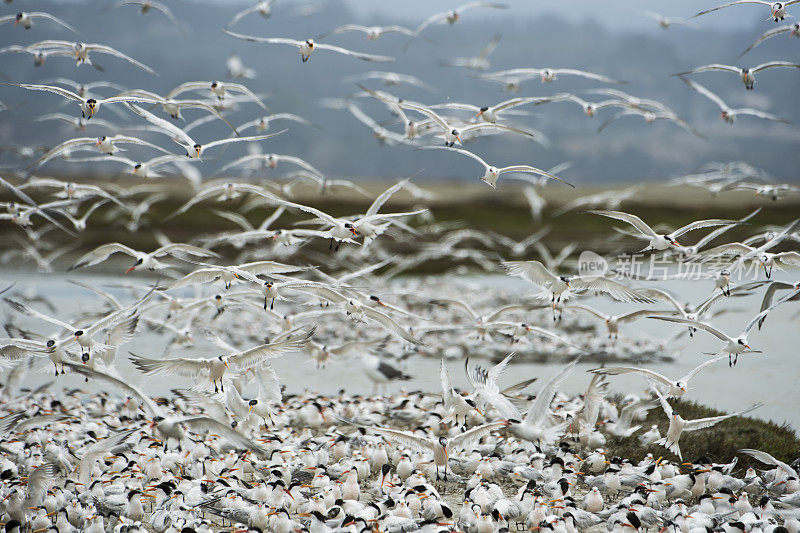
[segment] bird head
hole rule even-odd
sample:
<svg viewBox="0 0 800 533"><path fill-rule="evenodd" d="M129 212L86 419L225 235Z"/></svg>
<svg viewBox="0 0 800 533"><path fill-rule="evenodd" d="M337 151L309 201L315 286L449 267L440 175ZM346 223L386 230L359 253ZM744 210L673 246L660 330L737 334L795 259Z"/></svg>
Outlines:
<svg viewBox="0 0 800 533"><path fill-rule="evenodd" d="M686 385L681 382L677 382L676 385L676 387L685 393L686 391Z"/></svg>
<svg viewBox="0 0 800 533"><path fill-rule="evenodd" d="M229 368L228 362L227 360L228 358L224 356L219 356L218 359L223 363L227 370L227 368Z"/></svg>
<svg viewBox="0 0 800 533"><path fill-rule="evenodd" d="M81 360L83 364L87 364L90 359L90 357L89 353L83 353L81 357Z"/></svg>
<svg viewBox="0 0 800 533"><path fill-rule="evenodd" d="M84 331L82 330L78 330L74 332L74 337L77 339L83 335L84 333Z"/></svg>
<svg viewBox="0 0 800 533"><path fill-rule="evenodd" d="M139 258L134 264L134 265L127 269L125 273L127 274L134 270L143 263L143 258Z"/></svg>
<svg viewBox="0 0 800 533"><path fill-rule="evenodd" d="M91 98L86 101L86 105L89 110L89 113L91 117L95 112L97 105L97 101L94 99L92 99Z"/></svg>
<svg viewBox="0 0 800 533"><path fill-rule="evenodd" d="M344 228L351 232L354 236L358 236L358 231L352 223L344 223Z"/></svg>
<svg viewBox="0 0 800 533"><path fill-rule="evenodd" d="M737 340L737 343L743 346L747 349L751 349L750 345L747 343L745 339L741 338Z"/></svg>
<svg viewBox="0 0 800 533"><path fill-rule="evenodd" d="M97 147L108 138L105 136L101 136L103 137L99 137L95 145Z"/></svg>
<svg viewBox="0 0 800 533"><path fill-rule="evenodd" d="M15 26L19 23L21 22L25 15L25 13L21 12L16 15L14 25Z"/></svg>
<svg viewBox="0 0 800 533"><path fill-rule="evenodd" d="M480 108L479 112L474 116L478 117L484 114L489 109L487 106L483 106L485 107Z"/></svg>
<svg viewBox="0 0 800 533"><path fill-rule="evenodd" d="M192 148L194 155L193 157L195 157L199 158L201 154L202 150L202 146L199 144L195 144Z"/></svg>
<svg viewBox="0 0 800 533"><path fill-rule="evenodd" d="M570 287L570 283L571 279L569 276L560 276L559 279L566 284L567 287Z"/></svg>
<svg viewBox="0 0 800 533"><path fill-rule="evenodd" d="M315 43L313 39L307 39L305 42L309 49L313 50Z"/></svg>

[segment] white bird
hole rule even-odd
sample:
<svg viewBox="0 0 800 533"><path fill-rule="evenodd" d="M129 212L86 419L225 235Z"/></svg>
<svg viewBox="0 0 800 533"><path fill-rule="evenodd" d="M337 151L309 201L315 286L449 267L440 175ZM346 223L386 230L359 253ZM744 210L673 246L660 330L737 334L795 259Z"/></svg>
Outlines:
<svg viewBox="0 0 800 533"><path fill-rule="evenodd" d="M301 267L265 260L230 266L221 266L198 263L202 267L171 283L167 289L175 289L200 283L206 283L219 280L226 284L226 290L236 280L243 279L261 285L262 281L256 276L265 275L287 273L309 270L310 267Z"/></svg>
<svg viewBox="0 0 800 533"><path fill-rule="evenodd" d="M575 309L587 312L599 318L605 322L608 332L609 337L617 338L620 324L632 322L648 316L652 316L662 314L674 314L674 311L656 311L644 309L630 312L618 315L611 315L603 313L598 310L586 305L578 304L574 304L565 308L571 310Z"/></svg>
<svg viewBox="0 0 800 533"><path fill-rule="evenodd" d="M368 40L376 40L388 33L400 33L407 36L416 37L417 33L412 30L402 26L397 25L383 26L366 26L358 24L346 24L337 27L325 33L318 36L317 39L321 39L333 35L350 32L363 32Z"/></svg>
<svg viewBox="0 0 800 533"><path fill-rule="evenodd" d="M771 17L776 22L783 20L787 15L785 8L796 3L800 0L775 1L771 0L738 0L699 12L692 17L693 18L725 8L736 5L749 4L758 4L770 7Z"/></svg>
<svg viewBox="0 0 800 533"><path fill-rule="evenodd" d="M563 294L569 291L576 292L595 291L607 293L617 301L630 301L646 303L653 303L653 299L625 286L617 281L600 276L557 276L548 271L540 261L505 261L500 264L509 275L520 277L533 284L543 288L550 292L554 304L560 302Z"/></svg>
<svg viewBox="0 0 800 533"><path fill-rule="evenodd" d="M790 37L800 38L800 23L795 22L791 24L774 28L765 32L737 57L740 58L764 41L778 35L788 32Z"/></svg>
<svg viewBox="0 0 800 533"><path fill-rule="evenodd" d="M671 26L675 24L679 25L694 26L691 22L681 18L668 17L658 13L651 11L646 11L645 15L652 19L656 21L662 29L667 29Z"/></svg>
<svg viewBox="0 0 800 533"><path fill-rule="evenodd" d="M59 18L45 12L20 12L15 15L11 15L0 17L0 25L14 20L14 26L20 25L19 26L27 30L32 28L34 19L44 19L54 22L76 34L80 33L79 32Z"/></svg>
<svg viewBox="0 0 800 533"><path fill-rule="evenodd" d="M486 74L481 77L485 79L498 81L501 80L513 80L517 84L530 78L539 77L542 83L549 83L557 80L559 75L577 76L604 83L622 84L626 83L606 76L582 70L565 68L551 68L521 68L513 69Z"/></svg>
<svg viewBox="0 0 800 533"><path fill-rule="evenodd" d="M205 151L211 148L235 142L254 142L268 139L285 132L286 130L270 134L245 137L234 137L224 138L204 144L200 144L193 139L184 131L166 120L162 119L143 109L131 104L128 104L133 111L168 134L172 136L172 140L183 147L186 151L186 156L191 159L199 159Z"/></svg>
<svg viewBox="0 0 800 533"><path fill-rule="evenodd" d="M266 110L266 106L259 97L244 85L236 83L232 83L215 80L216 81L199 81L185 82L173 89L166 95L166 99L169 100L185 92L192 91L208 90L220 100L223 100L228 93L243 95Z"/></svg>
<svg viewBox="0 0 800 533"><path fill-rule="evenodd" d="M83 453L80 460L78 479L83 485L88 486L90 481L95 462L108 454L119 453L130 450L134 445L124 443L133 434L139 430L137 429L130 430L122 431L104 439L100 440L88 447Z"/></svg>
<svg viewBox="0 0 800 533"><path fill-rule="evenodd" d="M227 354L210 358L189 358L153 359L131 354L131 361L137 369L147 374L162 375L175 375L191 378L205 377L213 383L215 392L224 391L223 378L229 368L237 372L243 372L251 368L255 369L265 361L288 353L297 351L305 345L314 333L315 327L304 334L289 336L284 339L271 343L265 343L240 352L230 345L220 343ZM222 341L217 336L216 341Z"/></svg>
<svg viewBox="0 0 800 533"><path fill-rule="evenodd" d="M605 367L588 370L590 372L601 375L621 375L630 373L634 373L642 375L656 384L666 387L666 391L661 393L667 398L673 397L680 398L686 393L689 382L700 372L704 369L725 357L724 354L712 358L702 363L677 380L673 381L661 374L645 368L633 367Z"/></svg>
<svg viewBox="0 0 800 533"><path fill-rule="evenodd" d="M172 243L161 247L149 253L138 251L120 243L109 243L98 247L82 256L69 270L73 270L77 268L92 266L104 261L115 253L120 252L132 257L136 260L134 264L126 270L126 274L138 268L155 270L169 267L156 259L167 255L178 256L184 253L199 257L220 257L216 253L196 246L180 243Z"/></svg>
<svg viewBox="0 0 800 533"><path fill-rule="evenodd" d="M452 416L457 424L459 423L459 416L463 417L465 427L467 418L473 409L478 410L474 401L462 395L455 390L452 385L452 380L449 371L445 366L444 359L441 360L440 376L442 391L442 398L445 411L448 416Z"/></svg>
<svg viewBox="0 0 800 533"><path fill-rule="evenodd" d="M132 5L139 6L140 12L142 15L146 15L152 10L158 11L168 18L173 25L184 35L184 32L182 27L169 8L165 5L154 0L120 0L114 7L116 8L128 5Z"/></svg>
<svg viewBox="0 0 800 533"><path fill-rule="evenodd" d="M787 68L800 68L800 64L797 64L785 61L770 61L750 68L746 67L739 67L721 64L711 64L698 67L689 71L674 74L674 76L683 76L695 73L710 71L722 71L731 72L737 74L745 86L746 90L754 90L755 74L760 71L772 68L780 67Z"/></svg>
<svg viewBox="0 0 800 533"><path fill-rule="evenodd" d="M427 27L432 24L438 22L445 23L452 25L459 21L463 13L467 10L482 7L498 9L507 9L508 5L499 3L480 1L473 1L459 6L449 11L439 13L432 15L416 28L415 33L418 34Z"/></svg>
<svg viewBox="0 0 800 533"><path fill-rule="evenodd" d="M750 108L741 108L735 109L731 108L717 95L705 87L682 76L679 78L686 83L689 87L717 104L721 111L720 115L723 120L729 124L733 124L737 116L742 115L747 115L772 121L786 123L790 121L765 112Z"/></svg>
<svg viewBox="0 0 800 533"><path fill-rule="evenodd" d="M226 34L238 39L265 44L281 44L293 46L297 49L303 63L307 62L311 54L316 50L326 50L353 57L366 61L375 62L391 62L395 60L393 57L363 53L353 51L337 46L321 43L317 43L312 39L307 39L303 41L284 38L265 38L245 35L236 33L223 29Z"/></svg>
<svg viewBox="0 0 800 533"><path fill-rule="evenodd" d="M25 50L42 50L51 55L72 56L76 61L77 66L86 63L101 71L105 70L92 60L89 55L92 52L107 54L120 58L132 65L151 74L156 75L156 72L152 68L109 46L103 44L76 42L57 40L45 40L27 46Z"/></svg>
<svg viewBox="0 0 800 533"><path fill-rule="evenodd" d="M560 385L572 371L582 356L578 356L550 379L539 392L529 408L522 421L513 421L507 430L516 437L529 441L541 449L555 441L565 430L568 422L563 422L555 425L551 424L549 419L550 407Z"/></svg>
<svg viewBox="0 0 800 533"><path fill-rule="evenodd" d="M534 138L534 135L525 131L505 125L492 123L477 123L456 127L451 125L443 118L430 108L404 101L396 103L402 108L414 110L429 117L434 123L442 129L442 135L446 146L452 147L456 142L461 143L461 136L470 132L482 130L497 130L515 133L529 137Z"/></svg>
<svg viewBox="0 0 800 533"><path fill-rule="evenodd" d="M682 454L679 445L679 441L681 434L685 431L694 431L714 426L718 423L730 418L743 415L756 409L763 404L758 403L745 410L735 413L720 416L703 418L692 420L686 420L681 417L679 413L675 412L665 397L657 391L656 392L664 412L670 421L666 436L656 441L656 444L663 446L675 454L682 460Z"/></svg>
<svg viewBox="0 0 800 533"><path fill-rule="evenodd" d="M251 14L257 13L265 18L269 18L272 13L272 5L278 0L257 0L255 4L239 12L231 19L225 27L229 28L233 26L243 18Z"/></svg>
<svg viewBox="0 0 800 533"><path fill-rule="evenodd" d="M147 97L122 95L108 98L85 98L74 92L57 86L38 84L11 84L15 86L30 90L43 91L54 93L74 101L78 103L81 110L81 114L83 118L89 119L97 113L102 105L114 103L130 102L152 104L160 103L155 99Z"/></svg>
<svg viewBox="0 0 800 533"><path fill-rule="evenodd" d="M663 316L653 316L649 318L677 323L682 323L707 332L726 342L726 344L721 351L727 354L729 358L729 364L735 365L739 354L746 353L760 353L760 351L752 349L748 343L747 336L752 328L756 324L769 314L772 310L781 305L800 292L799 288L775 302L771 306L757 314L754 318L749 321L740 334L736 337L731 337L721 331L706 323L684 318ZM736 357L731 364L731 357Z"/></svg>
<svg viewBox="0 0 800 533"><path fill-rule="evenodd" d="M659 234L637 216L620 211L588 210L587 213L600 215L622 221L627 223L634 227L639 233L636 237L650 241L648 246L639 252L652 250L661 251L669 249L672 246L676 247L680 246L676 239L684 234L699 229L727 225L733 225L740 224L740 221L732 220L713 219L694 221L668 234Z"/></svg>
<svg viewBox="0 0 800 533"><path fill-rule="evenodd" d="M483 165L485 171L483 176L480 179L496 190L496 183L501 174L506 173L532 173L562 182L572 187L575 186L548 172L529 165L513 165L505 167L498 167L486 163L483 159L469 151L459 148L436 146L427 146L420 149L437 149L453 151L469 157Z"/></svg>
<svg viewBox="0 0 800 533"><path fill-rule="evenodd" d="M362 73L356 74L342 78L342 83L351 83L364 81L372 79L381 79L386 86L399 86L405 83L429 90L432 90L429 85L420 79L412 75L396 73L397 72L375 71L370 71Z"/></svg>
<svg viewBox="0 0 800 533"><path fill-rule="evenodd" d="M508 421L497 421L474 427L453 437L422 437L414 433L387 428L364 425L348 419L338 418L343 422L360 427L375 433L395 443L421 451L428 451L433 453L433 457L436 468L436 481L440 479L440 468L444 467L444 479L447 480L447 469L449 454L452 449L466 448L476 441L495 430L508 426Z"/></svg>
<svg viewBox="0 0 800 533"><path fill-rule="evenodd" d="M92 137L83 137L71 139L60 144L50 150L29 165L29 167L40 166L54 158L66 152L70 153L84 146L89 146L93 144L99 151L105 154L110 155L114 154L121 150L117 145L120 144L133 144L153 148L162 152L168 153L166 150L154 144L135 137L123 135L116 135L112 136Z"/></svg>

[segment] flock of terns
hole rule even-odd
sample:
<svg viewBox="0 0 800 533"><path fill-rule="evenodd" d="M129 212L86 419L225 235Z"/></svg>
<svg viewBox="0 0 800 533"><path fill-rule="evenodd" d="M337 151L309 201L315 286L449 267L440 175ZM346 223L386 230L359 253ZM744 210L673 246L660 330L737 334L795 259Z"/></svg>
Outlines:
<svg viewBox="0 0 800 533"><path fill-rule="evenodd" d="M107 135L71 138L51 148L16 147L18 163L1 171L0 182L13 198L0 214L5 238L15 244L1 259L12 264L31 263L48 273L68 260L72 271L126 258L126 271L147 274L106 287L73 281L80 302L66 303L12 279L2 290L6 338L0 338L0 366L5 367L0 415L0 521L8 532L387 531L468 531L548 530L564 533L604 528L614 533L653 530L676 533L800 533L800 459L789 465L760 450L738 450L767 467L742 471L708 457L683 458L680 436L753 411L759 403L727 415L685 420L670 399L685 397L697 375L757 353L748 339L777 307L800 300L800 284L773 279L773 272L800 267L800 254L787 248L800 240L800 219L781 226L758 226L758 209L741 219L699 219L675 230L620 210L621 203L637 194L638 186L581 197L559 208L624 223L605 245L622 252L632 237L646 244L640 252L700 267L693 281L708 297L688 303L649 282L682 278L679 272L661 278L612 270L573 273L576 242L555 253L546 246L546 227L519 242L497 233L435 221L440 194L403 178L376 196L349 180L330 178L300 156L262 153L259 144L292 128L268 133L274 121L308 128L313 122L292 113L272 113L234 126L231 116L243 109L268 108L243 82L203 81L184 82L165 95L106 82L84 84L61 78L45 83L7 83L3 91L45 91L78 105L73 113L53 112L36 120L65 122L82 131L98 124ZM497 166L462 146L478 135L499 134L541 139L540 133L505 122L523 106L573 101L590 117L606 107L649 121L667 119L695 131L663 104L612 89L590 90L609 99L594 103L572 94L515 98L490 106L456 103L424 105L366 85L379 80L387 87L425 83L409 75L372 71L353 77L360 91L351 98L325 101L368 125L382 142L457 153L481 164L481 180L495 189L501 176L522 180L534 227L541 222L545 201L537 190L564 171L568 165L546 170L525 164ZM431 25L456 24L465 13L508 6L477 1L428 17L416 27L343 25L313 39L262 38L232 31L244 17L271 17L273 0L262 0L233 15L223 31L235 39L294 47L305 63L317 49L376 63L394 59L319 42L345 32L361 32L371 41L392 33L419 40ZM346 379L336 395L286 390L269 360L307 355L303 373L325 372L328 365L356 365L385 395L348 393ZM759 169L737 162L710 166L669 182L678 190L701 188L719 196L743 189L776 201L798 190L791 185L771 183ZM152 68L107 45L53 40L0 49L2 53L29 53L38 67L51 57L66 57L101 70L97 56L110 56L152 75ZM688 345L700 331L718 339L718 350L677 380L645 367L615 363L673 350L679 337ZM192 242L174 242L156 229L156 206L170 199L174 180L187 180L191 197L168 217L215 217L233 229L206 233L201 224ZM440 260L457 262L523 279L531 291L481 287L459 277L402 278L403 273ZM132 184L68 181L39 175L44 164L70 161L118 163L142 181ZM679 74L687 85L719 106L725 122L743 114L779 122L782 118L754 109L735 109L687 75L713 70L732 71L752 90L755 72L798 64L775 60L749 69L715 63ZM546 352L566 362L531 396L525 392L537 378L504 387L499 383L510 362ZM521 68L480 75L512 91L535 76L547 83L572 75L611 85L618 80L570 68ZM288 170L283 180L205 179L192 164L212 149L229 159L220 171ZM441 358L439 391L387 393L386 386L414 379L413 357ZM105 224L119 234L148 232L160 247L147 252L116 241L77 251L82 234ZM364 212L336 217L297 198L313 198L336 191L373 200ZM580 363L602 351L613 366L594 367L585 393L572 397L558 390ZM0 22L37 32L54 24L77 35L77 29L46 12L0 16ZM761 302L742 332L734 334L716 319L735 300ZM609 439L633 437L654 451L639 462L605 453ZM668 339L639 339L619 333L627 324L644 319L671 328ZM608 382L623 374L639 375L645 391L614 398ZM149 0L124 0L115 7L158 12L183 31L168 6ZM794 2L739 0L698 14L741 4L764 4L777 24ZM361 109L359 99L373 100L397 117L391 124L380 124ZM98 393L53 388L70 373L102 390ZM97 116L102 106L134 120L136 134L117 134L112 112ZM468 390L455 389L446 360L463 360ZM231 136L212 140L193 129L220 120ZM609 314L594 307L606 298L630 305L625 314ZM796 24L769 30L745 51L780 33L800 36ZM638 430L651 409L663 411L663 425ZM54 379L34 388L24 385L34 368ZM229 61L230 76L247 79L253 72L237 60ZM250 154L232 159L221 146L245 142ZM406 210L384 210L395 196L406 198ZM733 228L751 235L740 243L724 237ZM293 225L280 224L289 212L307 218ZM469 355L496 358L496 366L475 363ZM663 28L688 21L655 16ZM480 72L482 56L460 62ZM188 112L202 115L187 125L180 122ZM66 234L76 245L59 244Z"/></svg>

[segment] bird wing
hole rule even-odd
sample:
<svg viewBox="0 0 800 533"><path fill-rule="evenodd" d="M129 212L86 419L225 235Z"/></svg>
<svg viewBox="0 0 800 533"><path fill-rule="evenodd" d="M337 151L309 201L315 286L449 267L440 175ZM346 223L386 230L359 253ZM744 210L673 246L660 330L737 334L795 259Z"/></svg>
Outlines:
<svg viewBox="0 0 800 533"><path fill-rule="evenodd" d="M106 260L111 255L118 252L126 254L132 257L137 257L137 252L129 247L120 243L111 243L102 245L87 253L76 262L70 269L71 270L81 267L85 267L94 265Z"/></svg>
<svg viewBox="0 0 800 533"><path fill-rule="evenodd" d="M431 300L429 303L436 305L450 306L454 306L458 307L467 312L472 319L477 319L478 317L477 313L473 310L471 306L465 302L458 300L454 299L438 298L439 299Z"/></svg>
<svg viewBox="0 0 800 533"><path fill-rule="evenodd" d="M792 31L792 25L787 25L776 28L771 29L765 32L755 41L739 55L737 59L748 53L750 51L764 41L772 37L788 31Z"/></svg>
<svg viewBox="0 0 800 533"><path fill-rule="evenodd" d="M786 123L791 123L790 121L769 113L762 111L750 108L741 108L737 109L733 109L732 112L738 115L745 115L752 116L763 119L777 122Z"/></svg>
<svg viewBox="0 0 800 533"><path fill-rule="evenodd" d="M193 245L182 243L173 243L163 246L152 252L152 257L161 257L167 255L175 255L176 252L183 252L194 256L205 257L213 256L214 257L219 257L219 255L212 251Z"/></svg>
<svg viewBox="0 0 800 533"><path fill-rule="evenodd" d="M4 297L4 301L17 312L28 316L34 318L48 322L64 329L71 333L76 331L76 328L72 325L38 311L19 302Z"/></svg>
<svg viewBox="0 0 800 533"><path fill-rule="evenodd" d="M790 477L799 478L798 473L791 467L787 464L775 458L771 455L769 453L753 449L739 449L738 452L744 453L749 455L761 462L777 467L785 471Z"/></svg>
<svg viewBox="0 0 800 533"><path fill-rule="evenodd" d="M708 89L704 86L689 79L683 76L678 77L691 88L695 91L709 99L718 105L719 109L726 110L729 108L722 98L717 95Z"/></svg>
<svg viewBox="0 0 800 533"><path fill-rule="evenodd" d="M575 305L570 305L565 309L576 309L585 311L589 313L602 320L607 320L608 316L597 310L591 307L580 304L573 304Z"/></svg>
<svg viewBox="0 0 800 533"><path fill-rule="evenodd" d="M708 71L711 70L718 70L732 72L738 74L742 71L739 67L721 64L710 64L708 65L701 66L692 70L675 74L675 76L679 76Z"/></svg>
<svg viewBox="0 0 800 533"><path fill-rule="evenodd" d="M448 439L448 447L455 448L466 448L471 444L495 430L501 428L508 426L508 422L504 420L501 420L477 426Z"/></svg>
<svg viewBox="0 0 800 533"><path fill-rule="evenodd" d="M415 338L404 328L387 315L369 306L362 306L363 313L369 318L381 324L386 329L407 342L416 345L425 344Z"/></svg>
<svg viewBox="0 0 800 533"><path fill-rule="evenodd" d="M367 217L377 214L382 207L395 193L404 188L408 182L407 178L399 181L395 184L388 188L375 198L375 199L370 205L365 213Z"/></svg>
<svg viewBox="0 0 800 533"><path fill-rule="evenodd" d="M296 351L306 344L315 333L316 327L313 327L305 333L287 338L277 342L259 345L248 350L231 354L228 359L228 364L238 370L245 370L249 368L257 366L267 359L278 357L290 352Z"/></svg>
<svg viewBox="0 0 800 533"><path fill-rule="evenodd" d="M543 264L538 261L506 261L501 263L501 267L510 275L520 277L531 283L548 289L552 284L558 280L556 276L549 272Z"/></svg>
<svg viewBox="0 0 800 533"><path fill-rule="evenodd" d="M763 70L776 67L800 68L800 64L797 64L785 61L769 61L771 62L764 63L752 68L750 71L754 73Z"/></svg>
<svg viewBox="0 0 800 533"><path fill-rule="evenodd" d="M715 219L708 219L706 220L701 220L692 222L671 233L672 236L676 238L688 232L703 228L721 226L741 224L740 222L735 220Z"/></svg>
<svg viewBox="0 0 800 533"><path fill-rule="evenodd" d="M633 226L639 232L648 237L657 237L658 235L645 223L637 216L627 213L619 211L592 210L588 210L587 213L600 215L623 221Z"/></svg>
<svg viewBox="0 0 800 533"><path fill-rule="evenodd" d="M64 362L63 366L70 369L74 372L83 375L88 378L104 380L113 386L118 388L128 394L136 397L140 400L143 407L147 413L151 418L155 418L159 416L164 416L162 409L145 393L140 389L130 383L130 380L125 380L82 364L70 362Z"/></svg>
<svg viewBox="0 0 800 533"><path fill-rule="evenodd" d="M269 364L261 364L255 372L258 385L258 399L268 402L278 402L282 401L282 397L280 381L274 369Z"/></svg>
<svg viewBox="0 0 800 533"><path fill-rule="evenodd" d="M529 325L530 332L549 338L577 350L580 350L580 347L576 345L567 339L552 332L546 329L540 327L534 326Z"/></svg>
<svg viewBox="0 0 800 533"><path fill-rule="evenodd" d="M478 162L486 168L489 168L489 165L483 159L469 151L464 149L444 146L423 146L418 149L436 149L449 151L456 152L469 157Z"/></svg>
<svg viewBox="0 0 800 533"><path fill-rule="evenodd" d="M550 409L550 405L557 392L559 385L564 381L574 368L582 356L578 356L549 380L539 392L530 407L523 421L523 423L533 426L540 426L545 420Z"/></svg>
<svg viewBox="0 0 800 533"><path fill-rule="evenodd" d="M778 253L773 255L773 260L781 266L785 266L796 267L800 266L800 253L793 251Z"/></svg>
<svg viewBox="0 0 800 533"><path fill-rule="evenodd" d="M227 29L233 26L244 17L252 13L256 12L259 8L259 4L254 4L254 5L241 11L236 14L226 26Z"/></svg>
<svg viewBox="0 0 800 533"><path fill-rule="evenodd" d="M59 18L46 12L32 12L27 14L32 18L43 18L51 21L56 23L69 30L76 34L80 33L74 28Z"/></svg>
<svg viewBox="0 0 800 533"><path fill-rule="evenodd" d="M235 268L242 271L248 272L254 275L260 275L280 273L287 273L308 270L312 267L302 267L280 263L272 261L258 261L239 265Z"/></svg>
<svg viewBox="0 0 800 533"><path fill-rule="evenodd" d="M597 291L606 293L616 300L644 303L654 303L651 298L628 287L617 281L603 277L587 276L579 276L570 279L570 286L576 291Z"/></svg>
<svg viewBox="0 0 800 533"><path fill-rule="evenodd" d="M150 123L163 130L169 134L182 140L185 146L190 147L194 146L195 142L185 131L166 120L156 116L148 111L135 105L128 103L128 107L136 114L144 118Z"/></svg>
<svg viewBox="0 0 800 533"><path fill-rule="evenodd" d="M770 2L762 0L737 0L709 9L699 12L690 18L700 17L699 16L716 11L732 6L742 4L759 4L770 5Z"/></svg>
<svg viewBox="0 0 800 533"><path fill-rule="evenodd" d="M440 369L440 379L442 390L443 401L445 408L448 408L452 401L454 393L450 374L445 366L444 359L442 359Z"/></svg>
<svg viewBox="0 0 800 533"><path fill-rule="evenodd" d="M120 446L129 437L139 429L133 429L131 430L123 431L104 439L98 441L87 448L81 457L79 469L79 480L86 486L90 480L95 460L99 458L103 455Z"/></svg>
<svg viewBox="0 0 800 533"><path fill-rule="evenodd" d="M431 119L445 131L449 131L451 129L447 122L439 115L434 111L428 107L403 101L397 103L401 108L410 109L425 115Z"/></svg>
<svg viewBox="0 0 800 533"><path fill-rule="evenodd" d="M88 50L94 50L103 53L113 55L120 58L141 69L156 76L156 72L152 68L109 46L98 44L88 44L84 46Z"/></svg>
<svg viewBox="0 0 800 533"><path fill-rule="evenodd" d="M558 68L551 71L558 75L574 75L606 83L624 84L625 82L613 79L609 77L590 72L574 69Z"/></svg>
<svg viewBox="0 0 800 533"><path fill-rule="evenodd" d="M661 374L645 368L633 367L603 367L589 370L589 372L600 375L619 375L631 373L639 374L651 379L666 386L672 386L672 382L668 378Z"/></svg>
<svg viewBox="0 0 800 533"><path fill-rule="evenodd" d="M796 289L775 302L766 309L757 314L745 327L743 331L743 335L747 335L754 325L763 321L767 314L779 306L788 301L800 293L800 289Z"/></svg>
<svg viewBox="0 0 800 533"><path fill-rule="evenodd" d="M210 363L209 359L174 358L157 360L143 357L131 354L131 361L139 370L147 374L171 375L175 375L192 378L200 376L209 369Z"/></svg>
<svg viewBox="0 0 800 533"><path fill-rule="evenodd" d="M673 415L673 410L671 406L667 400L656 388L652 388L653 391L657 396L664 412L668 419L671 419Z"/></svg>
<svg viewBox="0 0 800 533"><path fill-rule="evenodd" d="M712 358L698 365L678 380L680 382L685 385L692 379L700 372L707 367L726 357L726 355L724 354Z"/></svg>
<svg viewBox="0 0 800 533"><path fill-rule="evenodd" d="M513 165L498 169L498 174L513 172L533 173L553 179L554 179L572 187L574 187L574 185L548 172L529 165Z"/></svg>
<svg viewBox="0 0 800 533"><path fill-rule="evenodd" d="M659 316L653 316L650 318L671 322L683 324L707 331L721 340L725 341L729 341L729 337L720 331L706 323L681 317Z"/></svg>
<svg viewBox="0 0 800 533"><path fill-rule="evenodd" d="M195 430L199 429L209 431L224 438L237 447L249 450L260 456L266 456L268 452L246 437L226 424L212 418L204 416L196 416L177 420L177 422L185 425Z"/></svg>
<svg viewBox="0 0 800 533"><path fill-rule="evenodd" d="M315 43L315 48L327 50L354 57L365 61L385 63L386 62L391 62L395 61L395 58L388 56L363 53L357 52L333 45L321 43Z"/></svg>
<svg viewBox="0 0 800 533"><path fill-rule="evenodd" d="M40 84L9 84L12 85L30 90L51 92L80 103L84 103L84 99L77 94L69 90L56 86Z"/></svg>

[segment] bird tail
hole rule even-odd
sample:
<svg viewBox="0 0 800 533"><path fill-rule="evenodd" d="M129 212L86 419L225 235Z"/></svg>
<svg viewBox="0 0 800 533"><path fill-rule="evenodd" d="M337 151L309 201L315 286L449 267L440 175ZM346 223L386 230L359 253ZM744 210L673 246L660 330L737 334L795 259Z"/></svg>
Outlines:
<svg viewBox="0 0 800 533"><path fill-rule="evenodd" d="M677 441L669 444L667 438L663 437L654 443L663 446L676 455L682 460L682 454L680 450L679 445Z"/></svg>

